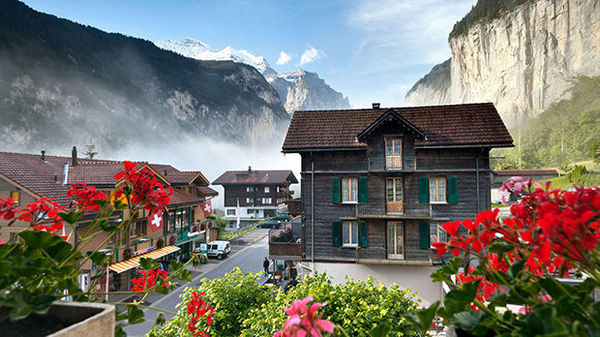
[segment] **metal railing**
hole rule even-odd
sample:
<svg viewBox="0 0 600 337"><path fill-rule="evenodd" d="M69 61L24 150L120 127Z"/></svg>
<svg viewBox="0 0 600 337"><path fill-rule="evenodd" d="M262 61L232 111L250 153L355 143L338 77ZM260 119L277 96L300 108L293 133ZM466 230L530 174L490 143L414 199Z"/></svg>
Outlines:
<svg viewBox="0 0 600 337"><path fill-rule="evenodd" d="M408 203L403 203L400 208L396 205L393 211L388 211L388 207L387 204L357 204L357 216L360 217L367 217L365 216L377 217L396 216L400 218L432 218L432 204Z"/></svg>

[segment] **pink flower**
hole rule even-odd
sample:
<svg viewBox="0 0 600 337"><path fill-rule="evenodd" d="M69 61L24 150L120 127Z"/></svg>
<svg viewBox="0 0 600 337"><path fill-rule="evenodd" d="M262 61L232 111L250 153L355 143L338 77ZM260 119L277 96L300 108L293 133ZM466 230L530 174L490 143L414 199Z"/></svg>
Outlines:
<svg viewBox="0 0 600 337"><path fill-rule="evenodd" d="M273 337L321 337L323 331L331 333L333 332L334 326L332 322L321 319L323 314L322 313L315 317L316 310L326 304L323 303L313 302L309 309L308 304L313 301L313 297L309 296L301 300L294 300L291 306L285 309L285 312L290 316L286 322L283 329L275 333Z"/></svg>

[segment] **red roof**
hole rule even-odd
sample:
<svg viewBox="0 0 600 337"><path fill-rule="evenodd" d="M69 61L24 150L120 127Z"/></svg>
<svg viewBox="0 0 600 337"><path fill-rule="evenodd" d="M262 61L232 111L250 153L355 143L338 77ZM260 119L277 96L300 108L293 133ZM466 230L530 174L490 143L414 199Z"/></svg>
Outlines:
<svg viewBox="0 0 600 337"><path fill-rule="evenodd" d="M468 104L371 109L330 110L298 111L294 113L283 147L284 152L306 151L313 149L336 148L361 148L367 145L358 141L356 137L368 128L384 114L391 110L426 136L425 140L415 140L415 146L420 147L469 146L512 147L513 140L492 103L480 103L478 104Z"/></svg>
<svg viewBox="0 0 600 337"><path fill-rule="evenodd" d="M173 189L173 193L171 196L168 204L167 207L171 207L184 204L191 204L196 203L203 202L203 200L196 197L189 193L188 192L177 189Z"/></svg>
<svg viewBox="0 0 600 337"><path fill-rule="evenodd" d="M219 193L215 190L207 186L198 186L197 189L198 193L206 197L207 196L217 196L218 194Z"/></svg>
<svg viewBox="0 0 600 337"><path fill-rule="evenodd" d="M535 175L554 175L558 176L559 175L557 171L553 169L522 169L520 170L494 170L493 173L497 175L504 176L521 176L525 177Z"/></svg>
<svg viewBox="0 0 600 337"><path fill-rule="evenodd" d="M78 166L68 166L68 174L67 185L63 185L64 179L64 167L71 162L71 157L53 156L46 155L44 162L39 154L31 154L0 152L0 176L14 183L38 197L53 198L62 205L67 205L71 202L66 196L69 185L80 181L92 185L98 185L113 186L116 182L113 176L124 169L122 161L104 160L78 159ZM180 171L170 165L158 164L149 164L145 162L138 162L137 166L146 165L151 169L157 172L159 177L173 184L189 184L200 177L202 183L208 185L206 178L198 171ZM175 200L189 200L177 195ZM162 176L166 170L167 177Z"/></svg>
<svg viewBox="0 0 600 337"><path fill-rule="evenodd" d="M224 173L213 182L214 185L237 184L283 184L287 182L291 184L294 183L299 183L291 170L247 170L245 171L227 171Z"/></svg>

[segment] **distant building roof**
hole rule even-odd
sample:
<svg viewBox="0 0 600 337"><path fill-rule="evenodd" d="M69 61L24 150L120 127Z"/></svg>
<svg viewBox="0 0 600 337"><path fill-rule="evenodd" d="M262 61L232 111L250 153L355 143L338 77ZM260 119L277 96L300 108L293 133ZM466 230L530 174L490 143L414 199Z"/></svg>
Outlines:
<svg viewBox="0 0 600 337"><path fill-rule="evenodd" d="M245 171L227 171L224 173L213 182L214 185L241 184L282 184L286 182L292 184L299 183L291 170L253 170L249 169Z"/></svg>
<svg viewBox="0 0 600 337"><path fill-rule="evenodd" d="M71 202L66 196L69 185L78 182L84 182L91 185L111 187L116 183L114 176L124 169L123 163L119 161L107 160L79 159L77 166L71 166L71 157L45 155L43 159L40 154L31 154L4 152L0 152L0 177L12 182L37 197L54 198L60 205L67 205ZM209 185L208 180L198 171L180 171L169 165L159 164L149 164L145 162L137 162L138 167L145 166L156 173L158 178L170 184L190 184L196 180L203 185ZM179 193L171 197L175 200L169 203L182 201L189 202L189 197ZM65 165L67 165L67 185L63 184L65 176ZM196 199L192 194L186 193Z"/></svg>
<svg viewBox="0 0 600 337"><path fill-rule="evenodd" d="M198 193L199 193L205 196L217 196L218 194L219 193L215 190L207 186L198 186L197 189Z"/></svg>
<svg viewBox="0 0 600 337"><path fill-rule="evenodd" d="M492 171L494 175L505 176L523 176L523 177L544 175L554 175L558 176L559 175L557 171L553 169L522 169L520 170L496 170Z"/></svg>
<svg viewBox="0 0 600 337"><path fill-rule="evenodd" d="M423 148L430 147L461 147L474 146L497 147L513 147L513 140L492 103L480 103L476 104L466 104L412 107L333 110L295 111L283 145L283 152L294 152L336 148L353 149L358 149L366 147L366 143L360 142L357 137L363 134L386 113L392 112L395 120L403 121L414 134L424 135L424 139L419 136L415 141L415 146Z"/></svg>

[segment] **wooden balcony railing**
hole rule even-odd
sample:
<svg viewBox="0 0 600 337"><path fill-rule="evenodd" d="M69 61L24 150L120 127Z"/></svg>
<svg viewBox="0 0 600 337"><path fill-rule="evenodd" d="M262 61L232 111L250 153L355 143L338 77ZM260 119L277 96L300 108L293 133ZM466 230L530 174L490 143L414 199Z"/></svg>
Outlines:
<svg viewBox="0 0 600 337"><path fill-rule="evenodd" d="M300 259L302 254L301 243L279 242L269 242L269 256L274 259L290 260L295 259Z"/></svg>
<svg viewBox="0 0 600 337"><path fill-rule="evenodd" d="M403 212L389 212L385 204L381 205L369 204L357 204L357 217L360 218L401 219L431 219L432 215L432 204L404 203L403 206Z"/></svg>

